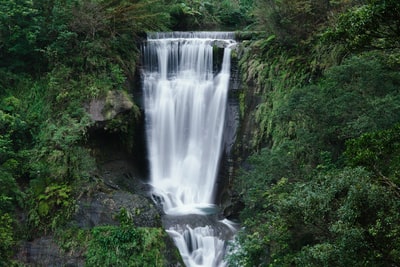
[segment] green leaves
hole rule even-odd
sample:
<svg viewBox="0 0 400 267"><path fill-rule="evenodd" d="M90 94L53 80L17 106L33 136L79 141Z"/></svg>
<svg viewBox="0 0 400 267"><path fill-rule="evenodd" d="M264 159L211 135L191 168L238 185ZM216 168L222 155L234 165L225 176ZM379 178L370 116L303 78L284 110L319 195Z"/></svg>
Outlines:
<svg viewBox="0 0 400 267"><path fill-rule="evenodd" d="M368 36L373 48L386 49L366 51L343 59L344 47L333 44L319 43L315 48L319 54L309 54L307 44L284 50L277 34L277 40L262 39L246 45L241 62L244 80L248 85L245 99L252 99L253 103L247 101L256 109L241 111L247 119L254 120L258 126L254 128L255 150L259 151L249 158L236 187L241 194L245 207L241 214L244 228L237 241L241 245L235 247L231 256L232 265L245 266L384 266L400 264L399 230L400 218L398 211L400 206L398 143L400 114L398 49L376 44L388 44L388 40L397 40L394 36ZM367 22L373 14L366 12L357 17L355 28L369 27ZM395 5L390 1L369 1L374 5ZM383 30L390 17L379 29Z"/></svg>
<svg viewBox="0 0 400 267"><path fill-rule="evenodd" d="M331 41L338 41L346 44L347 47L352 50L359 50L365 48L384 49L399 48L400 24L398 17L400 6L399 2L395 0L389 0L385 1L379 0L368 1L364 4L354 8L342 14L339 18L335 28L330 28L325 32L325 36Z"/></svg>
<svg viewBox="0 0 400 267"><path fill-rule="evenodd" d="M257 25L257 29L261 30L265 30L270 34L274 34L281 43L287 46L295 46L300 42L307 41L318 28L321 25L327 20L327 14L330 10L330 4L326 1L294 0L260 0L255 2L255 6L253 11Z"/></svg>
<svg viewBox="0 0 400 267"><path fill-rule="evenodd" d="M166 234L163 229L157 228L136 228L131 225L126 225L121 227L115 226L99 226L92 229L92 237L89 242L88 249L86 256L86 266L133 266L137 267L146 266L164 266L166 261L161 252L165 249L165 244L160 239L166 238Z"/></svg>
<svg viewBox="0 0 400 267"><path fill-rule="evenodd" d="M399 262L396 252L400 249L396 243L400 237L399 230L400 216L397 211L400 206L400 200L396 198L382 186L373 181L370 173L360 168L347 168L342 170L333 170L326 173L319 173L308 181L291 184L285 179L280 180L276 185L267 185L263 187L264 197L257 200L263 203L264 209L255 209L247 205L245 209L252 209L253 215L244 221L244 231L247 235L239 235L242 245L237 253L243 253L239 260L247 263L241 266L256 266L262 264L278 266L287 266L291 261L301 266L364 266L370 262L377 266L383 266L391 262ZM263 253L263 257L257 256Z"/></svg>
<svg viewBox="0 0 400 267"><path fill-rule="evenodd" d="M175 4L170 4L170 10L173 28L176 30L203 30L227 29L236 30L240 27L244 27L251 23L251 16L252 0L242 0L238 1L224 0L211 0L207 1L195 0L177 0L172 2Z"/></svg>
<svg viewBox="0 0 400 267"><path fill-rule="evenodd" d="M2 267L9 266L11 263L12 250L15 243L14 237L13 228L14 219L8 213L4 213L0 211L0 241L1 239L0 246L0 266ZM0 197L0 203L1 201L1 195Z"/></svg>
<svg viewBox="0 0 400 267"><path fill-rule="evenodd" d="M400 125L397 125L392 128L385 130L370 133L366 133L355 139L352 139L346 142L346 150L344 154L349 165L354 166L362 166L375 173L376 176L387 186L392 190L400 197L400 129Z"/></svg>
<svg viewBox="0 0 400 267"><path fill-rule="evenodd" d="M35 67L28 65L33 63L37 55L35 48L40 31L40 27L38 25L38 11L34 6L32 0L20 0L14 1L0 0L0 47L2 47L0 54L1 61L0 66L18 70Z"/></svg>
<svg viewBox="0 0 400 267"><path fill-rule="evenodd" d="M30 191L30 201L28 204L29 212L28 216L30 225L41 231L46 232L50 230L54 230L67 222L71 218L75 211L75 200L72 194L72 188L65 184L51 184L44 189L44 191L35 193L34 191Z"/></svg>

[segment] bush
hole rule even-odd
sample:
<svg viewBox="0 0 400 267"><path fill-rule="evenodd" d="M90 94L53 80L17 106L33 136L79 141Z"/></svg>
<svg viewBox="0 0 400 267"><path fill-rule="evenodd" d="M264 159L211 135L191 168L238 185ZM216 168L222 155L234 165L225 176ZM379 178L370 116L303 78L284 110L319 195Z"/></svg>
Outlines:
<svg viewBox="0 0 400 267"><path fill-rule="evenodd" d="M89 242L88 249L86 256L86 266L134 266L138 267L145 266L164 266L166 263L162 253L165 248L165 245L162 241L166 234L162 228L137 228L127 225L121 226L99 226L92 229L92 238Z"/></svg>
<svg viewBox="0 0 400 267"><path fill-rule="evenodd" d="M284 177L277 184L257 189L263 192L258 200L258 206L246 205L247 214L244 218L244 236L239 235L240 246L234 251L231 260L244 266L257 266L261 265L286 266L293 264L300 266L366 266L370 264L374 266L387 266L400 263L399 229L400 217L398 210L400 206L400 199L378 183L374 182L370 173L361 168L348 168L341 170L332 170L317 174L308 181L304 182L290 183Z"/></svg>
<svg viewBox="0 0 400 267"><path fill-rule="evenodd" d="M5 213L3 213L0 209L0 241L1 239L0 246L0 267L4 267L9 266L11 258L13 254L13 247L15 244L13 226L14 221L10 215L11 214ZM2 197L3 196L0 196L0 202Z"/></svg>
<svg viewBox="0 0 400 267"><path fill-rule="evenodd" d="M36 192L31 191L31 195L29 196L28 209L29 207L28 222L34 228L30 230L35 230L44 231L45 235L49 231L53 231L58 227L62 226L70 220L76 209L76 202L72 194L72 189L70 186L63 184L51 184L45 188L45 190L41 192Z"/></svg>
<svg viewBox="0 0 400 267"><path fill-rule="evenodd" d="M292 0L260 0L255 2L254 14L258 25L258 29L265 30L269 33L277 36L280 42L288 46L295 46L300 42L306 40L312 36L321 24L322 25L327 19L327 15L330 8L329 1Z"/></svg>

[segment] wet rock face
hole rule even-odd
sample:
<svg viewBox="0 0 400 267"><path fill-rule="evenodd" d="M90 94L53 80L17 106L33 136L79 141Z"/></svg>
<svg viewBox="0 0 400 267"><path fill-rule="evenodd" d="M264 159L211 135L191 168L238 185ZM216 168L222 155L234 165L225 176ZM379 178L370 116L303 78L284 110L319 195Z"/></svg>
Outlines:
<svg viewBox="0 0 400 267"><path fill-rule="evenodd" d="M36 239L30 242L26 242L22 244L17 254L17 259L22 262L28 266L45 266L49 267L68 266L78 266L76 267L84 266L85 260L84 256L82 251L75 251L72 253L66 253L57 245L52 236L44 236Z"/></svg>
<svg viewBox="0 0 400 267"><path fill-rule="evenodd" d="M154 205L146 198L140 195L132 194L128 192L113 190L111 193L97 192L90 196L86 196L79 200L79 209L75 216L75 220L78 226L82 228L89 228L100 225L118 225L118 215L123 208L131 218L134 225L138 227L161 227L160 217Z"/></svg>

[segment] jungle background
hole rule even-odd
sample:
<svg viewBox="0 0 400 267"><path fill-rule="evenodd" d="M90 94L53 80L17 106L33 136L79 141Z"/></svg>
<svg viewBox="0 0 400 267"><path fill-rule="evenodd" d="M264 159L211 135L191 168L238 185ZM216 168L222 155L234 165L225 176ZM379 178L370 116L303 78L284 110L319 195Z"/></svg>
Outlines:
<svg viewBox="0 0 400 267"><path fill-rule="evenodd" d="M25 266L15 254L21 243L41 236L52 235L64 251L81 251L86 266L163 266L167 261L160 253L160 237L164 235L160 228L135 227L133 218L140 210L133 214L122 208L116 217L120 225L104 225L86 229L71 225L79 198L96 190L108 191L96 175L100 159L94 149L91 130L97 127L85 108L92 100L103 98L116 91L133 101L133 107L122 118L114 117L101 126L103 131L116 137L127 151L140 157L140 146L133 137L141 118L139 109L130 91L138 84L137 69L140 64L140 44L148 31L223 30L237 31L241 44L237 53L242 83L239 94L241 122L235 153L237 166L231 190L235 191L241 206L239 219L242 227L227 256L230 266L400 266L400 2L396 0L208 0L0 0L0 266ZM116 252L109 249L116 246L120 249Z"/></svg>

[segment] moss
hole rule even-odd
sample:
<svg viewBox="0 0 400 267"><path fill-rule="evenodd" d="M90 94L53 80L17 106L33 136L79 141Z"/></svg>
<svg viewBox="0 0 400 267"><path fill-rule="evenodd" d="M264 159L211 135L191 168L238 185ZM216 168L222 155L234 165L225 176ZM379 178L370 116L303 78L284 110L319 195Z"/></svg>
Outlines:
<svg viewBox="0 0 400 267"><path fill-rule="evenodd" d="M106 120L110 120L112 119L119 114L133 109L136 114L138 113L138 109L134 104L129 96L126 91L120 90L114 90L108 92L106 97L105 104L103 111L102 111L104 116Z"/></svg>

